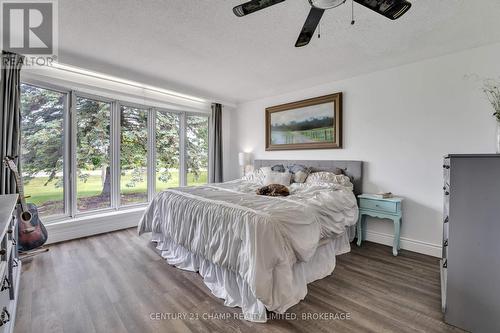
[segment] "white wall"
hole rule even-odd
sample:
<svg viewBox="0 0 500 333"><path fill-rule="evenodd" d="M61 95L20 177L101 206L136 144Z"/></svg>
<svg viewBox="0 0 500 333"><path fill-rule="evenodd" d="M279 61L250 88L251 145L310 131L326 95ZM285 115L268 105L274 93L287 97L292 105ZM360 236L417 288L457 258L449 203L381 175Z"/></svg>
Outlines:
<svg viewBox="0 0 500 333"><path fill-rule="evenodd" d="M469 74L476 74L482 77L498 77L500 73L500 43L387 70L269 98L241 104L231 116L231 130L230 167L232 179L237 177L237 152L242 151L251 151L256 159L310 159L361 160L365 162L363 187L365 192L390 191L405 198L402 231L402 248L439 256L442 233L442 157L448 153L490 153L495 151L495 123L491 110L480 89L481 81L463 77ZM340 91L344 93L344 150L314 150L265 152L265 107L333 93ZM368 237L374 241L390 244L392 235L392 225L388 222L377 222L370 220L368 224ZM335 64L333 59L331 64L325 64L325 70L334 70Z"/></svg>

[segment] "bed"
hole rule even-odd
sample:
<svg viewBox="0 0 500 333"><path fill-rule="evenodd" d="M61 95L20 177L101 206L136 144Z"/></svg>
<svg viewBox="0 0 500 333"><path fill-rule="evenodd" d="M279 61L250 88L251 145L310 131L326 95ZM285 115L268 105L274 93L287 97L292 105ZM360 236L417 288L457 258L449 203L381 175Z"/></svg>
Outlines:
<svg viewBox="0 0 500 333"><path fill-rule="evenodd" d="M349 252L354 233L358 210L355 194L361 193L362 161L304 161L256 160L253 167L258 168L266 166L300 164L312 167L316 171L332 171L339 167L350 178L353 185L350 189L336 184L290 185L290 197L270 197L256 195L255 191L260 185L254 182L241 179L219 184L169 189L158 194L150 204L138 226L138 233L152 232L152 240L168 263L182 269L197 272L202 276L206 285L215 296L223 299L226 306L241 307L244 319L256 322L266 322L269 311L281 314L304 298L307 293L307 284L330 275L335 267L335 256Z"/></svg>

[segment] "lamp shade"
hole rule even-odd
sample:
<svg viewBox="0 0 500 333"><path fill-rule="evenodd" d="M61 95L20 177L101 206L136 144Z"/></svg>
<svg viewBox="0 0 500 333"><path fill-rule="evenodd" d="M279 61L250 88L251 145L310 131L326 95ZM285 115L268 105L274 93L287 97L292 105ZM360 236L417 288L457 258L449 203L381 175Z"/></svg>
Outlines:
<svg viewBox="0 0 500 333"><path fill-rule="evenodd" d="M241 166L245 166L249 164L250 162L250 155L249 153L241 152L238 155L239 165Z"/></svg>

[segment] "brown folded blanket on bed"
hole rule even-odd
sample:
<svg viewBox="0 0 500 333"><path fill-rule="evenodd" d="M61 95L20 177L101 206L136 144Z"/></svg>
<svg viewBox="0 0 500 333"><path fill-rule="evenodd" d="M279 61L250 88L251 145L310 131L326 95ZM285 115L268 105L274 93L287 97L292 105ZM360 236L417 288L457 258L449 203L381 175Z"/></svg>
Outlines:
<svg viewBox="0 0 500 333"><path fill-rule="evenodd" d="M288 189L286 186L278 184L271 184L260 188L255 192L259 195L274 196L287 196L290 194Z"/></svg>

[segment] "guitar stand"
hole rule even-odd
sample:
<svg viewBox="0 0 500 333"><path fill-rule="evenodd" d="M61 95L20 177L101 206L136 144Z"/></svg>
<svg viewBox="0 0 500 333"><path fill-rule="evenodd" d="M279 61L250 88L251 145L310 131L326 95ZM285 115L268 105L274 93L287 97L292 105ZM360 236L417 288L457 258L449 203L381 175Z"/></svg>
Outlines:
<svg viewBox="0 0 500 333"><path fill-rule="evenodd" d="M30 258L42 253L45 253L49 251L49 248L40 248L40 249L29 251L20 251L19 254L19 259L22 260Z"/></svg>

